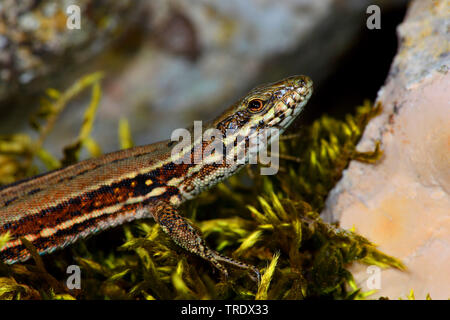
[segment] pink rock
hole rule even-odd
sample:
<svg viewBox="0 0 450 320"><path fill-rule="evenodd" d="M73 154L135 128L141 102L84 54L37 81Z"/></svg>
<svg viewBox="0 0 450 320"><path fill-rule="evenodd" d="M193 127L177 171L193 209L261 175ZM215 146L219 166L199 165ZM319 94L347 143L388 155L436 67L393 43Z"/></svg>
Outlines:
<svg viewBox="0 0 450 320"><path fill-rule="evenodd" d="M390 269L383 270L381 274L381 289L370 298L386 296L392 299L403 298L413 290L417 299L424 299L429 292L432 299L448 299L450 295L450 78L448 71L450 57L448 35L445 30L448 25L448 7L445 11L445 1L421 1L412 2L406 18L398 30L402 43L393 64L386 84L379 92L377 100L383 107L383 113L370 122L358 146L359 151L374 150L374 141L380 140L385 154L378 163L373 165L352 161L340 181L329 195L323 217L329 221L340 221L340 226L347 229L353 227L360 233L379 246L380 250L402 260L408 268L406 272ZM364 292L368 290L366 279L371 275L367 273L367 266L356 265L351 268L355 279Z"/></svg>

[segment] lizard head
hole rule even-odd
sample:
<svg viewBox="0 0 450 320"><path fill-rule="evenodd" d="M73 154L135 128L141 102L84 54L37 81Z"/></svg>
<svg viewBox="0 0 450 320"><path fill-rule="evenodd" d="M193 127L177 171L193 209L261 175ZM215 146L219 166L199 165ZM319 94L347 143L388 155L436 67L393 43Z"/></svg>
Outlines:
<svg viewBox="0 0 450 320"><path fill-rule="evenodd" d="M312 89L313 82L309 77L301 75L299 76L293 76L274 83L259 86L253 89L244 97L238 101L215 121L215 127L221 131L225 137L238 136L242 136L249 137L259 133L265 129L273 128L278 129L277 135L271 134L271 140L284 131L301 112L312 94L313 88ZM266 134L270 134L271 130L266 130Z"/></svg>
<svg viewBox="0 0 450 320"><path fill-rule="evenodd" d="M225 112L213 121L208 123L204 135L195 136L195 126L189 130L194 132L194 145L188 143L186 151L177 145L172 150L173 161L185 160L190 164L196 164L195 170L191 171L190 176L181 183L180 190L185 198L190 199L206 188L211 186L231 175L248 163L253 163L254 155L261 151L284 131L301 112L312 94L312 80L306 76L293 76L272 84L262 85L252 89L249 93L234 104ZM196 163L196 158L201 161Z"/></svg>

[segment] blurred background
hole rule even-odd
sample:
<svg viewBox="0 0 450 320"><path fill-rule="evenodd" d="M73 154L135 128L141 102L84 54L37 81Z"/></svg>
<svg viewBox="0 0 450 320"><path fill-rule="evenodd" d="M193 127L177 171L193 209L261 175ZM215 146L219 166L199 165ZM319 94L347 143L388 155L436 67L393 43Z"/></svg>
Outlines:
<svg viewBox="0 0 450 320"><path fill-rule="evenodd" d="M135 143L139 145L167 139L174 129L191 125L193 120L207 120L219 114L228 106L254 86L296 74L306 74L315 81L315 93L303 117L292 126L290 131L324 113L340 117L353 110L366 99L375 100L377 92L386 79L390 65L395 54L397 41L395 28L403 19L407 5L406 0L286 0L280 1L258 0L236 0L220 1L206 0L100 1L0 0L0 134L23 132L35 134L29 126L29 116L37 111L47 88L54 88L63 91L83 75L100 70L106 72L102 83L102 97L92 135L106 153L119 149L117 134L119 118L128 118ZM87 91L70 103L43 146L60 158L62 146L68 145L78 133L91 94ZM368 5L377 4L381 9L381 29L369 30L366 26ZM68 29L66 8L72 4L80 6L80 29Z"/></svg>

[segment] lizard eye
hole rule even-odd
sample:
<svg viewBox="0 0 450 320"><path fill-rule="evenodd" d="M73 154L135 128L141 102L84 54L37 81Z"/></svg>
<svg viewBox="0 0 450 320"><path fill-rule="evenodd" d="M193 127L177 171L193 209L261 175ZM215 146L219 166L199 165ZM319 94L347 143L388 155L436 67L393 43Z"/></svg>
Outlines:
<svg viewBox="0 0 450 320"><path fill-rule="evenodd" d="M248 109L251 113L255 113L260 111L263 109L264 103L261 99L252 99L248 104Z"/></svg>

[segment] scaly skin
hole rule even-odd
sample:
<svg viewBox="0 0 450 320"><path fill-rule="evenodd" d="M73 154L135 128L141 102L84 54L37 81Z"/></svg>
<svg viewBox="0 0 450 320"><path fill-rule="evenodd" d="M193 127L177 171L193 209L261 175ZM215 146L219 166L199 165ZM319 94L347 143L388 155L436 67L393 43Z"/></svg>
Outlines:
<svg viewBox="0 0 450 320"><path fill-rule="evenodd" d="M251 91L205 128L219 129L222 134L226 161L215 163L206 161L213 155L203 157L202 162L180 163L176 160L184 154L173 152L177 146L170 140L111 153L98 158L88 160L36 177L0 189L0 235L8 232L13 237L0 251L0 259L7 263L27 260L31 256L21 241L22 237L31 242L40 254L48 253L102 230L136 219L152 217L178 245L210 262L226 276L228 272L221 262L252 270L259 281L259 271L253 266L229 258L208 247L198 232L178 212L177 208L185 201L193 198L239 170L248 162L248 139L234 145L234 139L239 136L260 137L264 129L277 128L280 135L300 113L312 94L312 82L307 76L294 76L272 84L259 86ZM245 164L236 164L228 161L232 155L225 153L239 147L246 151ZM196 152L204 152L210 143L194 139L189 146L189 158L193 159ZM270 137L270 142L277 138L277 134Z"/></svg>

